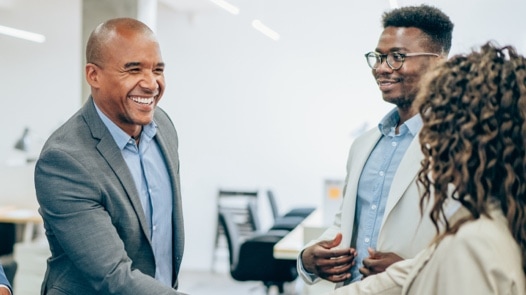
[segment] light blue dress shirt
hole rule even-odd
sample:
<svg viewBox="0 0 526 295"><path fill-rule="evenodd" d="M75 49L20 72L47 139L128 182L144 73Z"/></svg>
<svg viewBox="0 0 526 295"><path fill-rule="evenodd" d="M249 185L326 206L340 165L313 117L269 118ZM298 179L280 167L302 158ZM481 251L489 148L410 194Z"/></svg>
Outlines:
<svg viewBox="0 0 526 295"><path fill-rule="evenodd" d="M156 262L155 278L168 286L172 286L173 254L172 243L172 226L173 188L164 158L159 146L154 137L157 131L157 125L153 122L144 126L140 136L139 146L137 146L135 140L116 125L95 105L98 114L112 135L124 158L133 177L150 232L150 237Z"/></svg>
<svg viewBox="0 0 526 295"><path fill-rule="evenodd" d="M353 235L351 245L354 245L357 251L356 263L351 269L352 278L351 283L360 280L362 276L358 269L363 266L362 261L369 256L368 248L376 249L378 236L384 215L387 200L394 176L401 161L406 151L416 135L422 127L422 120L420 115L416 115L402 124L399 128L399 134L395 134L395 129L399 121L399 114L395 108L381 120L378 127L382 135L375 147L372 151L362 171L358 185L356 210Z"/></svg>

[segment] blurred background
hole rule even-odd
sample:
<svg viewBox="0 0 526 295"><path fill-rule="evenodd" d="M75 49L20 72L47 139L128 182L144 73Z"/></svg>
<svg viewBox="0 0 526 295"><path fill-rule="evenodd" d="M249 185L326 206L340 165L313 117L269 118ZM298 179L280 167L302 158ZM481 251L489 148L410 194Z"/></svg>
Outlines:
<svg viewBox="0 0 526 295"><path fill-rule="evenodd" d="M84 79L84 49L87 35L97 24L110 17L131 16L143 20L157 32L166 66L166 91L160 104L171 116L179 132L182 188L187 245L182 268L191 271L208 271L212 259L216 229L216 198L219 189L272 188L283 211L297 205L323 206L326 180L343 181L348 148L357 135L376 124L392 106L383 102L364 59L364 53L374 49L381 30L381 13L394 7L424 3L436 6L450 16L455 25L451 54L462 53L489 40L513 45L522 53L526 52L525 12L526 4L523 0L438 0L434 1L392 0L349 1L345 0L231 0L227 2L215 0L0 0L0 82L2 139L0 143L0 206L36 209L33 181L34 162L46 138L81 106L89 94ZM33 41L11 36L6 27L38 34ZM14 148L25 129L28 146L23 150ZM271 219L269 214L262 214L263 223Z"/></svg>

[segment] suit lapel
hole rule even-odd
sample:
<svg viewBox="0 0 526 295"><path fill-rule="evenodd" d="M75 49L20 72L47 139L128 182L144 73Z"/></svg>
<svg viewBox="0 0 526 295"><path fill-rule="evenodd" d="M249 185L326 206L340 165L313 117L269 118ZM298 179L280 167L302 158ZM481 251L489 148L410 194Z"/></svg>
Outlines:
<svg viewBox="0 0 526 295"><path fill-rule="evenodd" d="M91 97L84 108L83 116L91 132L94 139L98 140L97 149L114 172L116 176L119 180L126 195L130 201L139 220L143 231L148 240L150 236L145 216L138 194L133 178L123 157L112 136L98 115ZM113 196L116 197L125 197L123 196Z"/></svg>
<svg viewBox="0 0 526 295"><path fill-rule="evenodd" d="M344 199L344 203L342 206L342 211L348 212L351 214L342 214L341 224L343 237L341 244L344 245L350 245L353 231L357 196L358 183L364 166L371 152L380 138L381 134L377 128L373 128L357 140L356 140L349 155L348 164L348 169Z"/></svg>
<svg viewBox="0 0 526 295"><path fill-rule="evenodd" d="M403 157L394 176L388 197L385 210L384 217L382 221L382 227L391 211L396 205L406 190L415 180L418 172L421 166L422 154L420 150L420 143L417 134L411 143Z"/></svg>
<svg viewBox="0 0 526 295"><path fill-rule="evenodd" d="M154 118L158 129L155 137L163 155L166 160L169 175L171 180L173 193L172 196L173 205L172 220L173 235L172 239L174 256L173 254L173 286L177 287L178 283L177 278L184 246L184 232L182 206L180 196L179 165L179 160L177 152L178 145L177 134L173 132L167 132L166 128L173 128L168 125L172 123L159 107L155 113Z"/></svg>
<svg viewBox="0 0 526 295"><path fill-rule="evenodd" d="M176 146L177 142L176 144L172 139L166 137L166 136L162 131L163 126L158 125L158 129L156 135L157 140L160 147L161 151L166 159L178 159L177 155L174 153L174 149L168 147L172 146ZM176 171L177 167L177 163L173 163L172 161L166 161L169 174L171 178L173 186L174 192L176 189L175 185L179 185L176 182L176 176L179 171Z"/></svg>

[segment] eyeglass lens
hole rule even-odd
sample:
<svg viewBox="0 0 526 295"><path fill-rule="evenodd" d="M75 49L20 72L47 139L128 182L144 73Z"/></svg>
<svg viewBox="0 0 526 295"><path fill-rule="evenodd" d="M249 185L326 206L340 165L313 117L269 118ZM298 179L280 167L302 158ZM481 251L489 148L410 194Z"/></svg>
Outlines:
<svg viewBox="0 0 526 295"><path fill-rule="evenodd" d="M391 69L395 70L401 68L403 64L404 59L403 56L397 53L390 53L386 55L382 55L374 52L371 52L365 55L369 66L373 69L377 69L381 64L384 58L385 58L388 65Z"/></svg>

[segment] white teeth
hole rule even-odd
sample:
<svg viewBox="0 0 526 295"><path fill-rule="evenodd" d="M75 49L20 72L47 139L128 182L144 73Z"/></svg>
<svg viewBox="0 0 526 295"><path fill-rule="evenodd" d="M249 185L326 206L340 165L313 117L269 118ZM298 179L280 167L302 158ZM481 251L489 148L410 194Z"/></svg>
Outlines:
<svg viewBox="0 0 526 295"><path fill-rule="evenodd" d="M154 102L154 98L152 97L147 98L141 97L129 97L135 102L141 104L152 104Z"/></svg>

